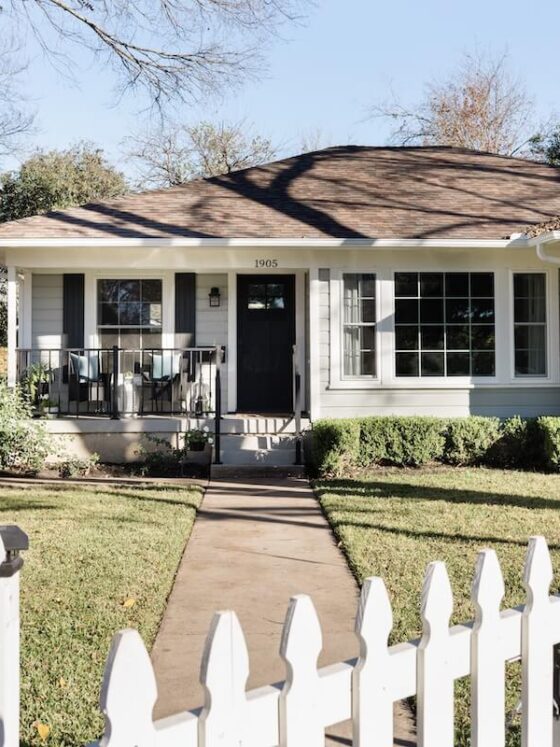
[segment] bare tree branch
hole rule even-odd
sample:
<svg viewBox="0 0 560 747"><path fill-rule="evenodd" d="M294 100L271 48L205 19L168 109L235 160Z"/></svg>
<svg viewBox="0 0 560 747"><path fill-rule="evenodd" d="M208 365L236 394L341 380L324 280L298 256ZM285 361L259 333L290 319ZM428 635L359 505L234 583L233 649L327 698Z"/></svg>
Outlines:
<svg viewBox="0 0 560 747"><path fill-rule="evenodd" d="M255 75L263 67L259 59L264 35L272 33L283 21L296 20L296 7L310 0L9 0L9 16L15 28L23 23L34 32L43 48L54 58L59 53L57 44L55 49L46 40L44 32L45 22L54 30L57 41L76 43L104 56L120 74L120 91L142 87L156 105L170 101L186 101L237 83L246 76Z"/></svg>
<svg viewBox="0 0 560 747"><path fill-rule="evenodd" d="M405 106L397 99L374 105L370 112L370 117L380 117L392 120L395 124L391 139L398 144L448 145L509 155L522 152L529 141L533 130L531 126L532 101L519 81L513 79L508 70L506 54L496 58L477 53L465 56L457 71L442 82L433 81L427 84L424 98L414 106Z"/></svg>
<svg viewBox="0 0 560 747"><path fill-rule="evenodd" d="M139 187L163 187L180 185L193 179L221 175L267 162L275 158L276 152L269 139L253 134L251 127L244 122L215 124L208 122L201 122L195 125L179 125L165 131L161 130L146 134L139 134L128 139L128 156L138 164L140 174Z"/></svg>
<svg viewBox="0 0 560 747"><path fill-rule="evenodd" d="M25 70L26 66L18 60L19 50L15 43L0 45L0 156L13 154L20 146L22 136L30 131L35 117L25 110L23 98L17 87L18 77Z"/></svg>

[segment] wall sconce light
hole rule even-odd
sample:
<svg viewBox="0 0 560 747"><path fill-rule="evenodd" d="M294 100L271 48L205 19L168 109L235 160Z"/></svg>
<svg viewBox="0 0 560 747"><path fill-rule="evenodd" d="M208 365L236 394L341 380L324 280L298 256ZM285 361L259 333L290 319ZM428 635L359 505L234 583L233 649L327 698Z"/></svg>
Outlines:
<svg viewBox="0 0 560 747"><path fill-rule="evenodd" d="M212 287L209 294L209 303L210 307L220 307L220 289L217 287Z"/></svg>

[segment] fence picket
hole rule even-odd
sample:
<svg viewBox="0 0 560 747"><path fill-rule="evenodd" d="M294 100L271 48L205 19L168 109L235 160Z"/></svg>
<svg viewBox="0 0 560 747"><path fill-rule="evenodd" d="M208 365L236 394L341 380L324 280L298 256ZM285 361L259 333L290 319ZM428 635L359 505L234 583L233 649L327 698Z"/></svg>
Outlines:
<svg viewBox="0 0 560 747"><path fill-rule="evenodd" d="M452 592L445 564L441 562L433 562L428 565L422 592L421 607L421 615L423 623L423 634L418 648L417 659L418 733L418 747L453 747L454 737L454 682L450 664L450 640L449 625L453 604Z"/></svg>
<svg viewBox="0 0 560 747"><path fill-rule="evenodd" d="M246 717L247 707L246 684L249 674L249 661L245 638L236 614L230 611L215 613L203 654L200 679L205 689L205 704L199 720L199 747L236 747L244 743L244 728L249 728Z"/></svg>
<svg viewBox="0 0 560 747"><path fill-rule="evenodd" d="M151 716L157 697L157 689L155 677L150 659L139 633L135 630L128 629L120 632L114 636L105 669L100 699L100 707L105 719L105 729L99 747L156 747L156 730Z"/></svg>
<svg viewBox="0 0 560 747"><path fill-rule="evenodd" d="M552 636L552 613L549 595L549 588L553 579L552 563L546 542L543 537L530 537L524 573L524 583L527 593L527 603L523 612L522 621L521 649L522 657L522 747L552 747L553 710L552 699L553 667L552 646L555 641Z"/></svg>
<svg viewBox="0 0 560 747"><path fill-rule="evenodd" d="M291 598L282 634L280 653L287 666L287 677L280 697L279 708L280 747L324 747L324 724L321 717L321 684L317 667L317 660L322 648L322 636L320 624L313 603L307 595L298 595Z"/></svg>
<svg viewBox="0 0 560 747"><path fill-rule="evenodd" d="M471 687L472 743L473 747L503 747L505 740L505 663L501 630L500 606L505 590L503 578L496 553L492 550L485 550L478 554L472 592L472 597L476 610L471 642Z"/></svg>
<svg viewBox="0 0 560 747"><path fill-rule="evenodd" d="M390 679L390 656L388 646L388 638L393 625L392 611L390 602L384 582L381 578L372 577L365 580L362 589L356 622L356 630L360 643L360 654L352 675L353 744L357 747L393 747L393 703L389 687Z"/></svg>

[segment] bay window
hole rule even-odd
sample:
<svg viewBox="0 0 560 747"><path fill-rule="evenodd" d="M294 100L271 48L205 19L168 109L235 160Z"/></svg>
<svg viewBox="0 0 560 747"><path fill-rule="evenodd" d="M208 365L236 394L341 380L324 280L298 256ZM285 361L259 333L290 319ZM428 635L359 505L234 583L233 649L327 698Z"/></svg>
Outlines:
<svg viewBox="0 0 560 747"><path fill-rule="evenodd" d="M515 375L520 377L525 376L545 376L547 372L546 361L547 353L546 340L547 332L546 309L546 275L542 273L515 273L513 278L514 300L514 336L515 358Z"/></svg>
<svg viewBox="0 0 560 747"><path fill-rule="evenodd" d="M376 377L376 278L374 274L361 274L353 273L343 275L343 369L344 375L349 377L358 376Z"/></svg>
<svg viewBox="0 0 560 747"><path fill-rule="evenodd" d="M495 376L495 333L494 276L491 272L397 272L395 276L395 372L397 377L424 377Z"/></svg>

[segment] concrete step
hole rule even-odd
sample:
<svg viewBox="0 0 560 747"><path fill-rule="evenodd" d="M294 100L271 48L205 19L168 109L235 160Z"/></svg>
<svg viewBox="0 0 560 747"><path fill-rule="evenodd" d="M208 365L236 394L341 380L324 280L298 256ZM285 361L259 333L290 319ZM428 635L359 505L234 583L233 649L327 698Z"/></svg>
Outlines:
<svg viewBox="0 0 560 747"><path fill-rule="evenodd" d="M258 465L229 465L225 464L219 465L212 464L211 469L211 479L214 480L242 479L247 480L254 477L257 478L302 478L306 476L305 467L301 465L282 466Z"/></svg>
<svg viewBox="0 0 560 747"><path fill-rule="evenodd" d="M221 433L228 434L248 435L251 434L291 434L295 433L295 422L293 417L289 416L257 416L237 414L225 415L221 420ZM309 429L310 425L310 421L306 418L301 418L301 431Z"/></svg>
<svg viewBox="0 0 560 747"><path fill-rule="evenodd" d="M238 435L232 434L224 434L221 438L221 460L223 464L236 465L252 465L285 466L293 465L295 461L295 438L291 435L267 434L242 434Z"/></svg>

